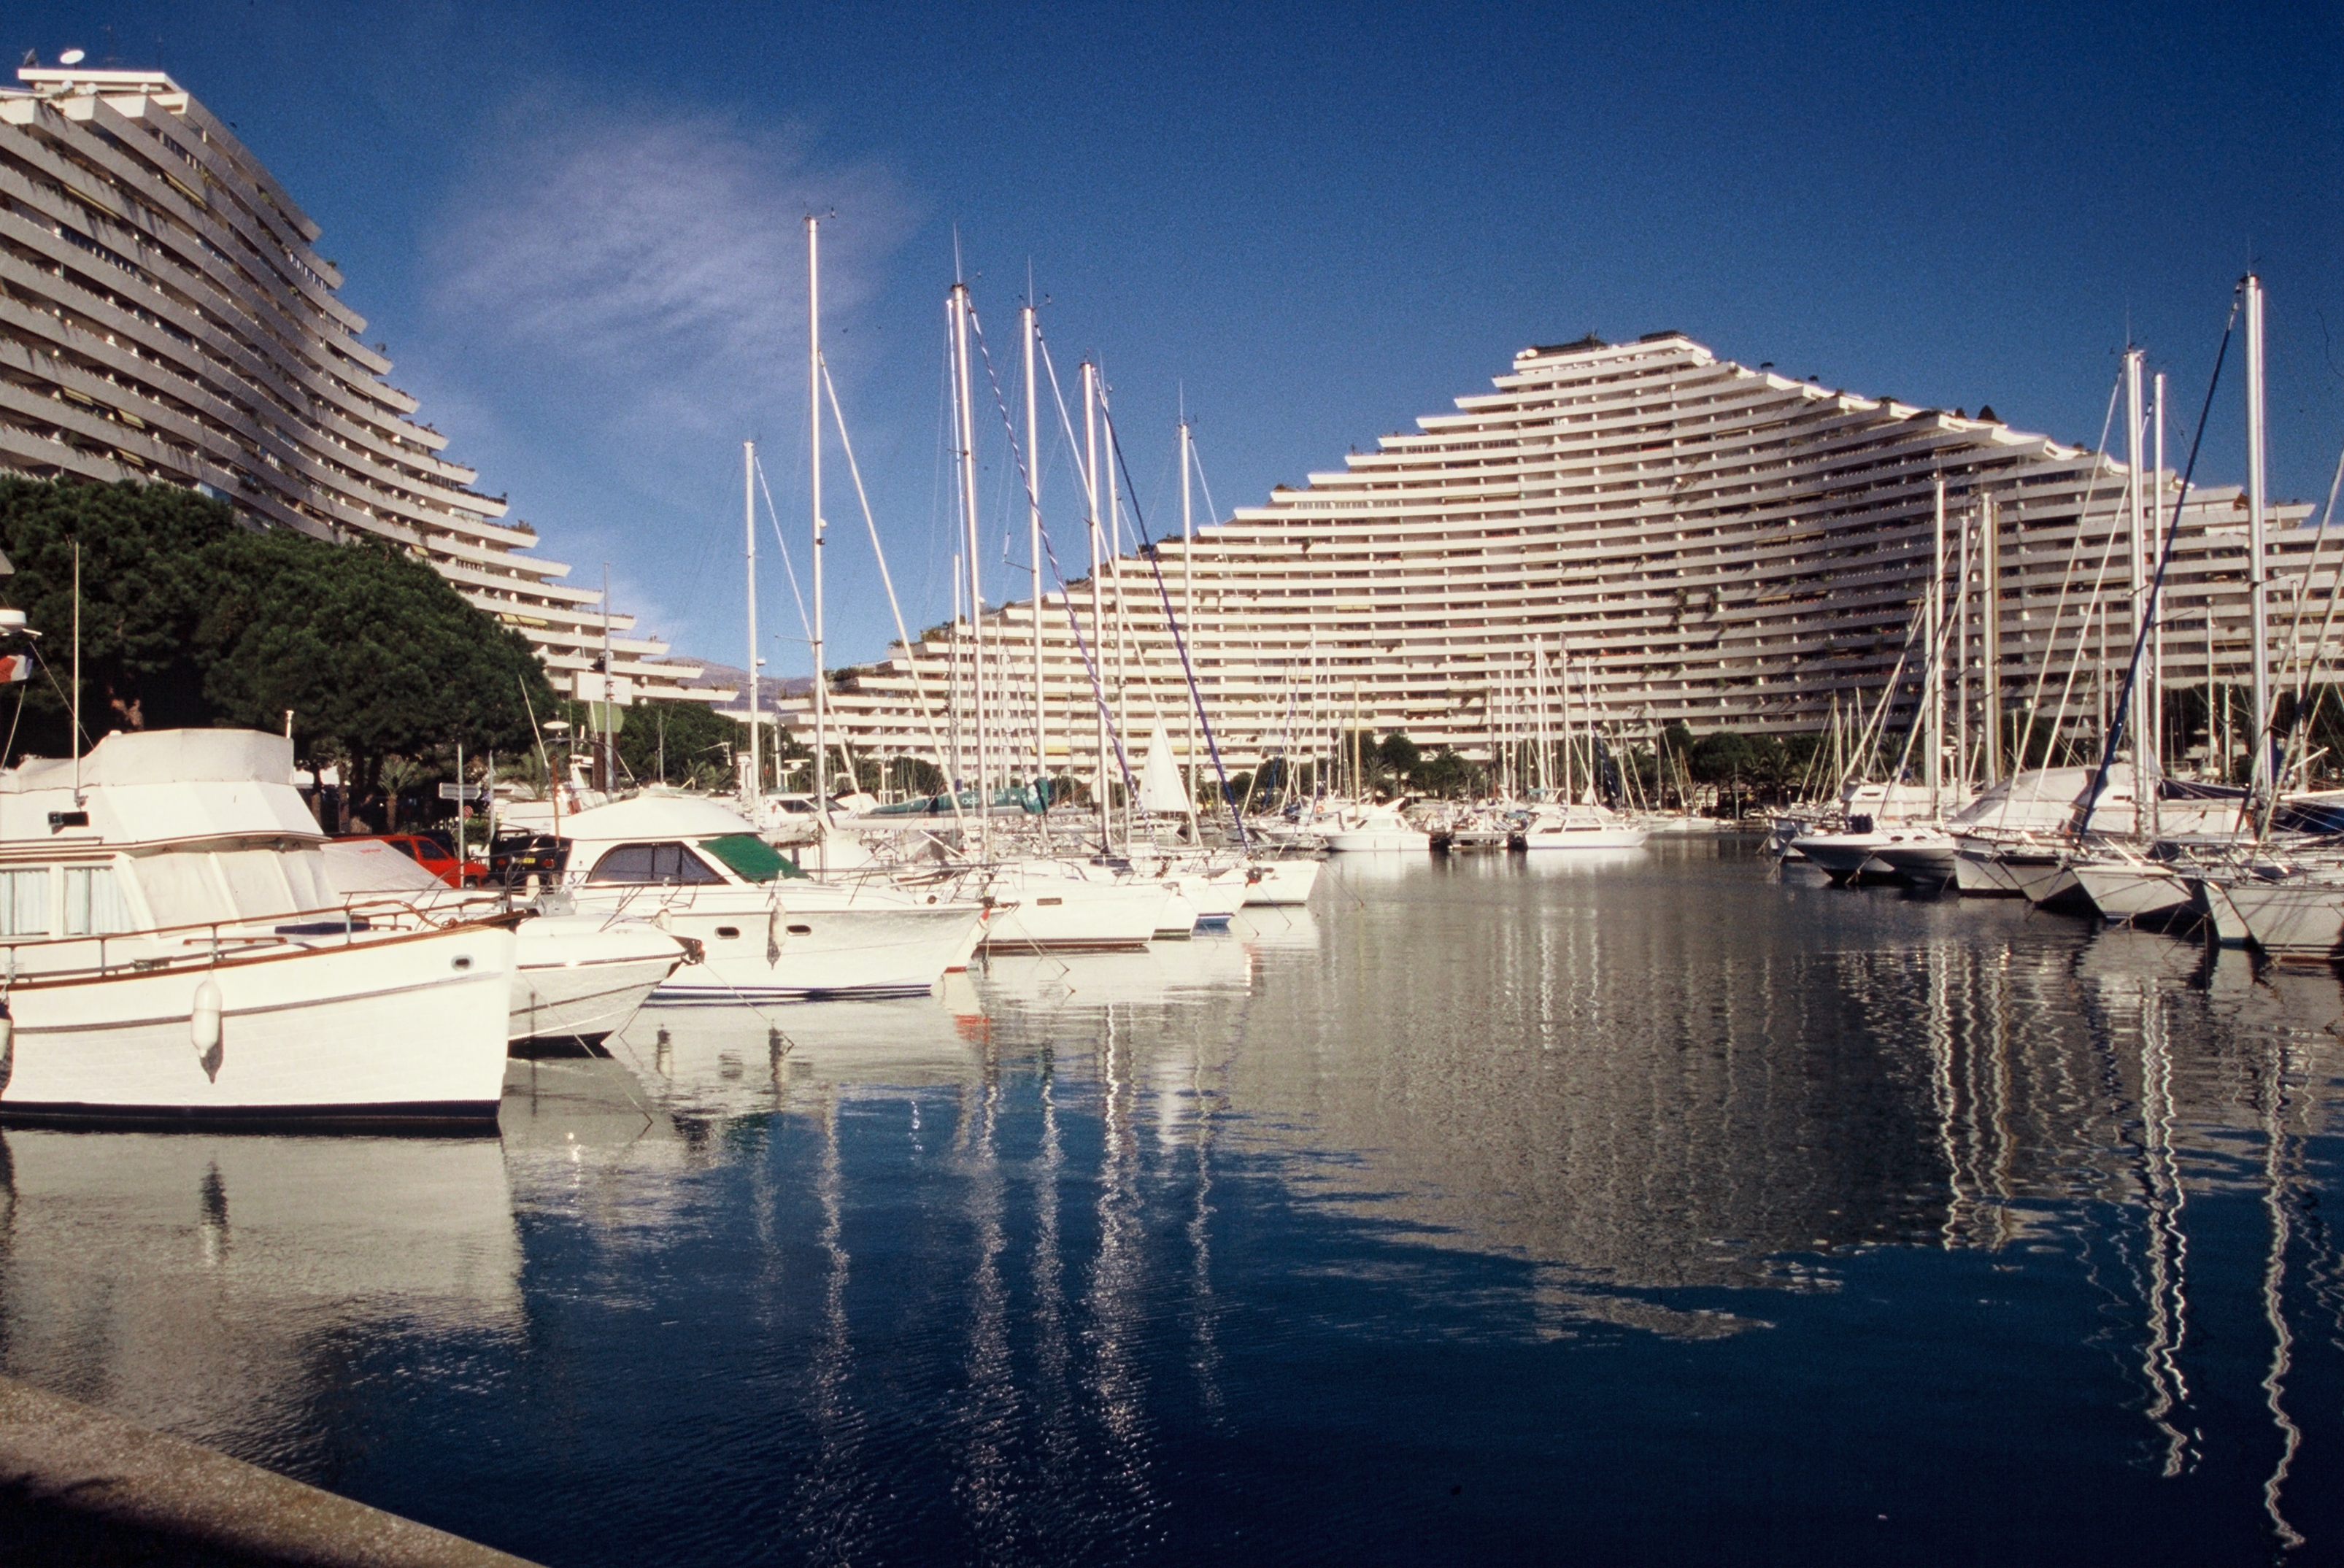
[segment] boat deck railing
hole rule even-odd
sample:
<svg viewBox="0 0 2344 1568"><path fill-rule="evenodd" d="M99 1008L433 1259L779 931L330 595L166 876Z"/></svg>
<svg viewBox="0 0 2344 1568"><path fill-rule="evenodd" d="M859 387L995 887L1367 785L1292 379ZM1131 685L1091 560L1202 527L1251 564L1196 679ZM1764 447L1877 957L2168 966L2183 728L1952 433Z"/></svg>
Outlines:
<svg viewBox="0 0 2344 1568"><path fill-rule="evenodd" d="M23 938L0 938L0 983L6 986L205 968L223 963L330 946L350 946L395 936L486 924L510 917L497 899L464 898L426 906L404 898L370 896L349 898L338 905L270 916L247 916L126 931Z"/></svg>

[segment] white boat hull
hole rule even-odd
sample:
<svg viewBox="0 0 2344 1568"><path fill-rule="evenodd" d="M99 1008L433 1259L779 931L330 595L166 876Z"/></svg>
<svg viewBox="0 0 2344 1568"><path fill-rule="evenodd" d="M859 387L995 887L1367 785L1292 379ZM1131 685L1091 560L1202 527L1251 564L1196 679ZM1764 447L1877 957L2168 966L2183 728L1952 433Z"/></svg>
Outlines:
<svg viewBox="0 0 2344 1568"><path fill-rule="evenodd" d="M2334 957L2344 942L2344 886L2300 882L2268 882L2250 880L2230 884L2226 892L2252 944L2275 957L2326 959Z"/></svg>
<svg viewBox="0 0 2344 1568"><path fill-rule="evenodd" d="M1211 873L1177 873L1170 879L1181 896L1193 905L1197 914L1192 926L1226 927L1248 900L1248 873L1243 863Z"/></svg>
<svg viewBox="0 0 2344 1568"><path fill-rule="evenodd" d="M2003 864L2019 885L2022 895L2039 906L2081 895L2079 883L2069 866L2061 856L2036 854L2016 858L2006 856Z"/></svg>
<svg viewBox="0 0 2344 1568"><path fill-rule="evenodd" d="M2192 904L2192 894L2187 880L2168 868L2122 864L2086 864L2070 868L2077 882L2102 916L2112 921L2132 921L2172 915Z"/></svg>
<svg viewBox="0 0 2344 1568"><path fill-rule="evenodd" d="M2197 897L2203 905L2215 942L2218 946L2238 948L2248 946L2249 930L2224 884L2200 878L2192 883Z"/></svg>
<svg viewBox="0 0 2344 1568"><path fill-rule="evenodd" d="M799 882L777 896L760 888L706 887L583 889L577 898L580 913L626 914L650 918L661 930L701 944L702 958L680 967L653 991L648 1005L730 1004L924 995L941 978L985 912L971 904L917 905L894 893L834 888Z"/></svg>
<svg viewBox="0 0 2344 1568"><path fill-rule="evenodd" d="M1000 884L1003 902L989 917L981 940L987 954L1046 951L1126 950L1143 948L1157 932L1172 897L1168 890L1157 885L1093 882L1072 876L1028 876L1019 884Z"/></svg>
<svg viewBox="0 0 2344 1568"><path fill-rule="evenodd" d="M1857 876L1874 865L1874 851L1887 844L1885 834L1814 835L1795 840L1791 847L1832 877L1842 880Z"/></svg>
<svg viewBox="0 0 2344 1568"><path fill-rule="evenodd" d="M1185 940L1193 936L1198 921L1197 908L1177 887L1167 885L1167 901L1157 917L1157 928L1152 935L1158 940Z"/></svg>
<svg viewBox="0 0 2344 1568"><path fill-rule="evenodd" d="M1915 883L1940 885L1955 877L1955 846L1950 836L1892 834L1888 841L1874 851L1873 858L1898 875Z"/></svg>
<svg viewBox="0 0 2344 1568"><path fill-rule="evenodd" d="M1246 891L1246 906L1290 906L1307 904L1316 885L1323 863L1314 859L1280 859L1253 862L1251 869L1253 879Z"/></svg>
<svg viewBox="0 0 2344 1568"><path fill-rule="evenodd" d="M1648 830L1635 826L1604 826L1597 827L1527 830L1522 835L1522 847L1527 851L1616 850L1640 848L1648 841Z"/></svg>
<svg viewBox="0 0 2344 1568"><path fill-rule="evenodd" d="M685 950L672 936L640 922L613 922L589 916L542 916L522 922L517 931L517 956L508 1032L509 1043L518 1047L571 1042L591 1047L623 1026L684 960Z"/></svg>
<svg viewBox="0 0 2344 1568"><path fill-rule="evenodd" d="M1430 835L1418 830L1402 828L1362 828L1348 830L1332 830L1325 834L1328 849L1337 853L1364 853L1394 854L1414 852L1430 852Z"/></svg>
<svg viewBox="0 0 2344 1568"><path fill-rule="evenodd" d="M498 926L469 926L142 973L18 981L6 994L14 1028L0 1063L0 1120L49 1124L183 1125L330 1124L358 1128L460 1126L492 1128L502 1087L517 943L512 930ZM199 986L217 986L221 1013L216 1045L198 1052L193 1021Z"/></svg>
<svg viewBox="0 0 2344 1568"><path fill-rule="evenodd" d="M1961 894L1970 896L2023 897L2025 890L2019 880L1994 851L1964 847L1956 851L1955 872L1956 885Z"/></svg>

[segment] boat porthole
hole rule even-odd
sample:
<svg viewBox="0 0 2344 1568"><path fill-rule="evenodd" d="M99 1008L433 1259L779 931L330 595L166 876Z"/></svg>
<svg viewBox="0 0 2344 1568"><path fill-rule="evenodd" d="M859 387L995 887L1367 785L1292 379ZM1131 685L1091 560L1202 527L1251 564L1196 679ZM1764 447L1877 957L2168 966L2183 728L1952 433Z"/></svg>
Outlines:
<svg viewBox="0 0 2344 1568"><path fill-rule="evenodd" d="M786 927L788 935L811 935L812 929L810 926L803 925L791 925Z"/></svg>
<svg viewBox="0 0 2344 1568"><path fill-rule="evenodd" d="M935 905L937 901L937 895L931 894L927 897L926 902L930 905Z"/></svg>
<svg viewBox="0 0 2344 1568"><path fill-rule="evenodd" d="M472 966L472 958L469 956L458 955L451 961L451 966L458 971L467 970Z"/></svg>
<svg viewBox="0 0 2344 1568"><path fill-rule="evenodd" d="M716 928L715 935L720 938L737 938L740 934L739 928L735 926L721 926Z"/></svg>

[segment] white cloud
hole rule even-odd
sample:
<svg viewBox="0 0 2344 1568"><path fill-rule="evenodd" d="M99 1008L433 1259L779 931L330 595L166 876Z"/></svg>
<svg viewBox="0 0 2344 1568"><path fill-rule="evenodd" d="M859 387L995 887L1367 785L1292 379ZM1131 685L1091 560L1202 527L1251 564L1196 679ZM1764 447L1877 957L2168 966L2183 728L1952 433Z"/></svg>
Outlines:
<svg viewBox="0 0 2344 1568"><path fill-rule="evenodd" d="M824 167L809 157L803 135L749 128L725 115L634 115L578 107L575 96L537 98L510 113L460 187L434 239L435 306L449 326L506 356L498 378L543 378L530 401L561 404L656 450L712 434L735 435L760 413L801 401L804 322L804 215L838 213L823 227L825 320L844 320L874 290L879 267L912 229L912 208L891 173L872 163Z"/></svg>

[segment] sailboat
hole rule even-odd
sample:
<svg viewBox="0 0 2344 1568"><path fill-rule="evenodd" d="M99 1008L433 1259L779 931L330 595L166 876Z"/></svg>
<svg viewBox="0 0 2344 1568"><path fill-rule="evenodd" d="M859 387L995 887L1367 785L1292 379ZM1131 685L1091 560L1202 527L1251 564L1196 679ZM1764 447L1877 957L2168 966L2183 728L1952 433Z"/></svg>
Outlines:
<svg viewBox="0 0 2344 1568"><path fill-rule="evenodd" d="M1597 743L1590 713L1588 788L1582 793L1574 794L1574 763L1568 652L1565 649L1558 670L1562 721L1561 798L1538 801L1517 817L1510 841L1527 852L1566 850L1616 850L1640 848L1649 836L1647 829L1594 800L1594 760ZM1550 754L1546 713L1545 649L1542 640L1533 645L1533 684L1538 742L1536 765L1541 783L1545 782Z"/></svg>

